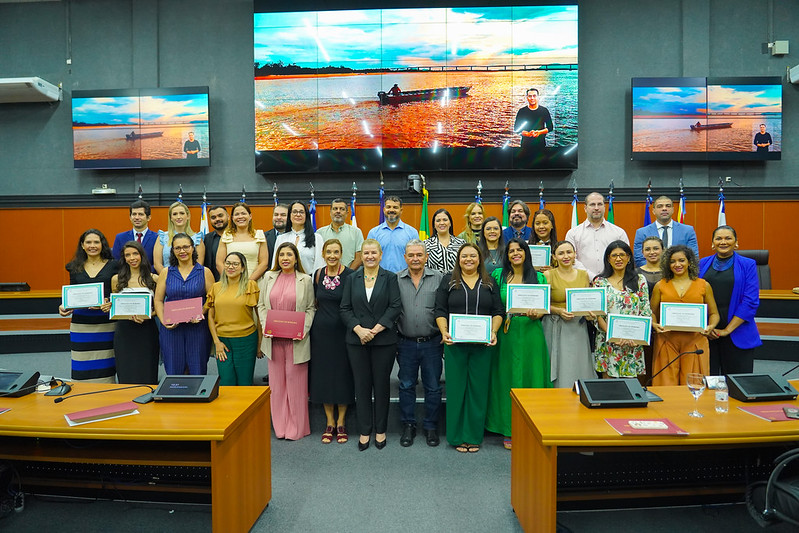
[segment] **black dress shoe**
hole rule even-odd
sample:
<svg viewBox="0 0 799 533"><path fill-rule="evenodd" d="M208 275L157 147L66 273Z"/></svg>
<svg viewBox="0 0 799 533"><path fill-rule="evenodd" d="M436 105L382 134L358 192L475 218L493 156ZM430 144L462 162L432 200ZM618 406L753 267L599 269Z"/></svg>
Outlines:
<svg viewBox="0 0 799 533"><path fill-rule="evenodd" d="M358 442L358 449L359 451L363 451L369 448L370 444L370 440L368 440L364 443L360 442L360 439ZM378 444L376 441L376 448Z"/></svg>
<svg viewBox="0 0 799 533"><path fill-rule="evenodd" d="M384 449L387 443L387 438L382 441L375 440L375 447L378 449Z"/></svg>
<svg viewBox="0 0 799 533"><path fill-rule="evenodd" d="M440 445L440 440L436 429L431 430L425 430L426 440L427 445L433 447Z"/></svg>
<svg viewBox="0 0 799 533"><path fill-rule="evenodd" d="M400 441L400 445L404 447L408 447L412 445L416 434L416 428L414 424L406 423L403 428L403 430Z"/></svg>

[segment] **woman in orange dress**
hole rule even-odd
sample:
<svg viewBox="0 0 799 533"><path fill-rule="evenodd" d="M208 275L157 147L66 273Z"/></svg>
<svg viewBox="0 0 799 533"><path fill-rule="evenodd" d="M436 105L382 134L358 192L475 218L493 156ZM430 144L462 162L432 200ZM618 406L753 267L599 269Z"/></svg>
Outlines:
<svg viewBox="0 0 799 533"><path fill-rule="evenodd" d="M709 369L709 343L708 336L718 323L719 315L710 284L698 276L698 263L693 251L685 245L677 245L667 249L661 262L663 277L655 286L652 293L651 302L653 313L653 327L656 331L652 372L654 375L661 371L653 380L653 385L685 385L687 373L700 373L707 376ZM660 324L660 302L707 304L707 328L701 332L687 332L669 331ZM702 349L702 354L688 353L679 357L681 353ZM679 358L666 368L670 361Z"/></svg>

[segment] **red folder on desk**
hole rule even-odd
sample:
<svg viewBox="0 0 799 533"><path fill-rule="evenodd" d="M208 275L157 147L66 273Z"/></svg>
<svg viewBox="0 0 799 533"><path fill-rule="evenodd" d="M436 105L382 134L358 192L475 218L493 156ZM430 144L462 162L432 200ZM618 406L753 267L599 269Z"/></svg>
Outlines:
<svg viewBox="0 0 799 533"><path fill-rule="evenodd" d="M124 402L118 404L110 405L77 412L69 413L65 415L71 423L77 424L108 419L124 415L131 414L137 410L138 406L132 402Z"/></svg>
<svg viewBox="0 0 799 533"><path fill-rule="evenodd" d="M267 311L266 322L263 335L268 336L297 340L303 339L305 320L305 312L286 311L271 309Z"/></svg>

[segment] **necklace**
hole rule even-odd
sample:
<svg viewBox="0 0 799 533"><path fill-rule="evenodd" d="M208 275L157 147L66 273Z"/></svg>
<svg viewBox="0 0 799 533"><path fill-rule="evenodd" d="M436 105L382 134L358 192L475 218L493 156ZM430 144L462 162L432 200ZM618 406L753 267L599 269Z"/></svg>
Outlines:
<svg viewBox="0 0 799 533"><path fill-rule="evenodd" d="M335 276L331 278L327 273L327 269L322 283L326 290L333 290L340 285L340 274L342 270L341 264Z"/></svg>
<svg viewBox="0 0 799 533"><path fill-rule="evenodd" d="M489 250L489 261L493 264L491 265L496 265L499 261L499 250L498 248L493 250Z"/></svg>

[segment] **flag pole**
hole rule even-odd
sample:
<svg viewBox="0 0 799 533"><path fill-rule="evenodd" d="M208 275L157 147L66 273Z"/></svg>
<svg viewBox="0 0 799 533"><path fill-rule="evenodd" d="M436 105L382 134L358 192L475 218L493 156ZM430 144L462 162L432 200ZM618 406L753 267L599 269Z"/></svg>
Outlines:
<svg viewBox="0 0 799 533"><path fill-rule="evenodd" d="M142 200L143 196L143 191L141 183L138 188L138 199L141 200Z"/></svg>
<svg viewBox="0 0 799 533"><path fill-rule="evenodd" d="M274 205L277 206L278 204L278 187L276 183L277 182L273 182L273 186L272 191Z"/></svg>
<svg viewBox="0 0 799 533"><path fill-rule="evenodd" d="M312 227L314 232L315 232L317 228L316 223L316 210L317 202L315 198L315 190L312 182L309 182L310 190L309 212L310 214Z"/></svg>
<svg viewBox="0 0 799 533"><path fill-rule="evenodd" d="M719 203L718 226L722 226L727 225L726 218L726 212L725 199L723 191L723 181L720 176L718 182L719 190L718 197Z"/></svg>
<svg viewBox="0 0 799 533"><path fill-rule="evenodd" d="M651 194L652 190L651 185L651 177L648 182L647 189L647 195L645 201L644 226L647 226L651 224L651 217L650 213L652 202L653 202Z"/></svg>
<svg viewBox="0 0 799 533"><path fill-rule="evenodd" d="M477 189L477 193L475 196L475 202L479 204L482 204L482 190L483 188L482 181L478 179L478 183L476 189Z"/></svg>
<svg viewBox="0 0 799 533"><path fill-rule="evenodd" d="M246 191L244 186L242 186L242 190L241 194L240 203L246 203Z"/></svg>
<svg viewBox="0 0 799 533"><path fill-rule="evenodd" d="M510 202L509 185L509 180L506 180L504 190L502 206L502 226L506 228L509 224L509 215L508 211Z"/></svg>
<svg viewBox="0 0 799 533"><path fill-rule="evenodd" d="M543 181L540 181L539 188L539 209L543 210L545 207L546 203L543 197L544 186L543 185Z"/></svg>
<svg viewBox="0 0 799 533"><path fill-rule="evenodd" d="M615 216L614 212L613 203L614 195L613 197L614 185L614 180L612 179L609 186L608 199L608 213L607 220L611 223L615 223Z"/></svg>
<svg viewBox="0 0 799 533"><path fill-rule="evenodd" d="M351 225L357 229L356 208L356 198L358 189L355 181L353 181L351 191L352 189L351 204L350 206L351 210Z"/></svg>

